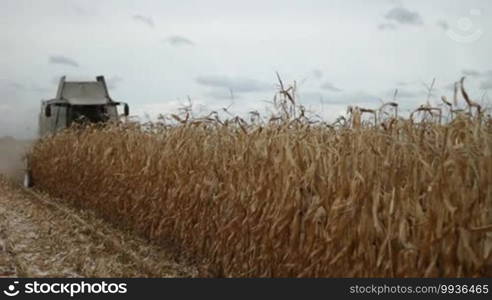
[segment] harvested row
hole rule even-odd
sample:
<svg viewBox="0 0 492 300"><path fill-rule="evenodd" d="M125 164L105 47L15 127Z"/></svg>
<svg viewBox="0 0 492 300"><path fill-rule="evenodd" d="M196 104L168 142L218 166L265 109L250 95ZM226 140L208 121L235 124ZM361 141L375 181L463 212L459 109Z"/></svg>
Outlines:
<svg viewBox="0 0 492 300"><path fill-rule="evenodd" d="M157 241L170 239L204 260L208 267L204 275L217 276L318 277L419 276L492 276L492 124L469 118L458 118L449 124L441 125L398 120L388 129L369 127L335 129L304 122L286 122L244 126L206 122L185 122L178 126L154 126L150 128L128 125L68 130L37 143L31 152L32 170L36 185L49 193L93 210L117 224L128 226Z"/></svg>
<svg viewBox="0 0 492 300"><path fill-rule="evenodd" d="M168 249L156 246L143 239L123 230L119 230L95 216L92 211L75 209L44 194L22 188L12 180L0 175L0 277L141 277L185 277L196 276L195 267L176 262L180 258Z"/></svg>

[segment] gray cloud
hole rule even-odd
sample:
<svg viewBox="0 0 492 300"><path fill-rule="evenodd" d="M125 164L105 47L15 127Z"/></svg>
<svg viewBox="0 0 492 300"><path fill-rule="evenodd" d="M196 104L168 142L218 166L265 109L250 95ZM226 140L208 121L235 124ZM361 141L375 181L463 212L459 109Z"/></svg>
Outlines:
<svg viewBox="0 0 492 300"><path fill-rule="evenodd" d="M381 23L383 24L379 24L378 27L379 30L393 30L397 29L397 26L395 24L391 23Z"/></svg>
<svg viewBox="0 0 492 300"><path fill-rule="evenodd" d="M222 100L236 100L241 98L240 95L235 94L233 91L225 89L215 89L205 94L208 97L213 99Z"/></svg>
<svg viewBox="0 0 492 300"><path fill-rule="evenodd" d="M473 69L463 69L461 73L465 76L473 77L483 79L480 83L479 88L482 89L489 90L487 89L492 89L492 70L485 71L481 71ZM449 85L449 90L453 90L453 86Z"/></svg>
<svg viewBox="0 0 492 300"><path fill-rule="evenodd" d="M123 78L117 75L110 77L107 81L107 85L109 89L116 89L119 83L123 81Z"/></svg>
<svg viewBox="0 0 492 300"><path fill-rule="evenodd" d="M91 15L91 12L87 9L75 3L70 3L70 5L73 11L78 15L83 16L87 16Z"/></svg>
<svg viewBox="0 0 492 300"><path fill-rule="evenodd" d="M397 100L401 98L413 98L421 96L427 93L425 93L422 91L411 91L407 89L403 89L399 88L397 94L396 93L396 98ZM395 93L395 90L390 90L386 92L385 95L389 97L393 97Z"/></svg>
<svg viewBox="0 0 492 300"><path fill-rule="evenodd" d="M53 86L54 85L58 86L60 79L63 75L58 75L60 76L56 76L52 77L52 78L50 82Z"/></svg>
<svg viewBox="0 0 492 300"><path fill-rule="evenodd" d="M439 27L445 31L447 31L450 27L450 26L447 21L443 20L440 20L435 24Z"/></svg>
<svg viewBox="0 0 492 300"><path fill-rule="evenodd" d="M235 93L259 92L263 91L272 90L272 86L263 82L254 79L246 78L222 76L208 75L210 76L199 76L195 78L195 82L201 85L206 86L217 88L225 88L231 90Z"/></svg>
<svg viewBox="0 0 492 300"><path fill-rule="evenodd" d="M454 91L455 87L455 82L450 82L452 83L445 84L443 88L444 88L445 91Z"/></svg>
<svg viewBox="0 0 492 300"><path fill-rule="evenodd" d="M492 77L490 77L485 80L481 82L480 87L482 89L492 89Z"/></svg>
<svg viewBox="0 0 492 300"><path fill-rule="evenodd" d="M418 82L412 81L398 81L396 84L396 85L401 87L413 85L417 83Z"/></svg>
<svg viewBox="0 0 492 300"><path fill-rule="evenodd" d="M309 92L303 92L299 93L299 99L304 103L313 103L320 102L324 103L327 98L328 100L329 96L328 95L320 92L307 91Z"/></svg>
<svg viewBox="0 0 492 300"><path fill-rule="evenodd" d="M400 24L411 25L422 25L423 21L421 16L418 12L412 11L409 10L403 7L399 6L400 7L395 7L390 10L385 16L386 20L394 21Z"/></svg>
<svg viewBox="0 0 492 300"><path fill-rule="evenodd" d="M0 96L2 100L0 102L0 108L4 109L5 107L9 107L13 104L20 102L19 99L19 94L23 92L23 91L18 89L18 84L14 83L5 84L5 83L1 85L0 92Z"/></svg>
<svg viewBox="0 0 492 300"><path fill-rule="evenodd" d="M13 89L19 92L28 92L41 93L45 93L49 91L49 89L37 86L38 85L32 84L28 86L24 84L16 82L13 82L9 84L8 83L7 88Z"/></svg>
<svg viewBox="0 0 492 300"><path fill-rule="evenodd" d="M482 73L476 70L470 69L464 69L463 71L462 69L462 74L466 76L481 76L482 74Z"/></svg>
<svg viewBox="0 0 492 300"><path fill-rule="evenodd" d="M319 81L322 79L323 75L324 75L322 70L318 69L315 69L310 72L301 80L299 82L300 85L304 85L307 82L312 80Z"/></svg>
<svg viewBox="0 0 492 300"><path fill-rule="evenodd" d="M194 42L183 36L175 35L167 38L164 40L167 42L171 45L174 46L193 46L194 44Z"/></svg>
<svg viewBox="0 0 492 300"><path fill-rule="evenodd" d="M330 82L327 82L323 83L320 87L321 89L333 92L341 92L342 90L336 87Z"/></svg>
<svg viewBox="0 0 492 300"><path fill-rule="evenodd" d="M312 71L313 76L317 79L319 80L320 79L323 77L323 72L320 70L318 69L316 69Z"/></svg>
<svg viewBox="0 0 492 300"><path fill-rule="evenodd" d="M321 103L329 105L348 105L361 104L367 105L374 104L379 105L379 100L380 98L366 92L362 91L356 91L358 92L341 93L328 95L323 93L317 92L308 92L300 93L300 100L304 103Z"/></svg>
<svg viewBox="0 0 492 300"><path fill-rule="evenodd" d="M49 63L54 64L59 64L66 65L74 67L79 67L79 65L74 59L60 55L49 56Z"/></svg>
<svg viewBox="0 0 492 300"><path fill-rule="evenodd" d="M473 69L464 69L463 68L462 73L464 76L479 77L491 77L492 79L492 70L485 71L481 71Z"/></svg>
<svg viewBox="0 0 492 300"><path fill-rule="evenodd" d="M23 91L26 90L26 87L22 84L15 82L9 84L9 87L13 88L17 90Z"/></svg>
<svg viewBox="0 0 492 300"><path fill-rule="evenodd" d="M149 26L153 28L155 27L155 24L152 18L150 17L145 16L141 15L133 15L133 19L138 22L140 22Z"/></svg>

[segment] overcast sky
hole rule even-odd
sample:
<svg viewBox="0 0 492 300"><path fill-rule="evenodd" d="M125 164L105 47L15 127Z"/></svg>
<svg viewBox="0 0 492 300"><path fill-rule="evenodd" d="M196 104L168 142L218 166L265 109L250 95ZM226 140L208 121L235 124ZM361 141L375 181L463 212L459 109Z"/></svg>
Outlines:
<svg viewBox="0 0 492 300"><path fill-rule="evenodd" d="M0 0L0 136L35 137L40 100L55 97L58 77L67 74L67 80L89 80L104 74L110 85L110 92L114 99L130 103L133 113L139 115L175 112L190 97L197 109L212 110L231 105L233 113L243 114L254 109L262 110L272 98L276 87L276 71L287 82L297 81L301 103L329 119L343 113L347 105L378 107L381 100L392 100L394 89L399 88L398 99L404 110L425 103L427 98L426 86L436 77L436 97L430 101L435 103L441 94L452 95L449 85L465 74L471 95L478 100L487 98L487 90L492 88L492 0L391 1L387 0L256 0L242 1L220 0L194 1L96 0Z"/></svg>

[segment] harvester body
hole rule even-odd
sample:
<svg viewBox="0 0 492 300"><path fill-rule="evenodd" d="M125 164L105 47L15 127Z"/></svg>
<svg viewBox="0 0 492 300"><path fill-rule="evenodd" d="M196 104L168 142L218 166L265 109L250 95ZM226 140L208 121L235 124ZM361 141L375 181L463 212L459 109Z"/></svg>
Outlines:
<svg viewBox="0 0 492 300"><path fill-rule="evenodd" d="M42 137L56 132L72 125L74 122L79 123L102 123L110 121L117 121L119 118L117 108L118 105L124 105L124 114L128 116L129 110L128 105L125 103L114 101L109 95L107 86L103 76L98 76L95 81L66 81L64 75L59 82L56 98L48 100L43 100L41 104L41 110L39 116L39 136Z"/></svg>

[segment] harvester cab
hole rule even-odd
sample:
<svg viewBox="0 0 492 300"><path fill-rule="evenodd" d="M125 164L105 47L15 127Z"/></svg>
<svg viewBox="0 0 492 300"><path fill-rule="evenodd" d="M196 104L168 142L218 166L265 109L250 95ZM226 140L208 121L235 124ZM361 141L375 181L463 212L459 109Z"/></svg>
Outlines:
<svg viewBox="0 0 492 300"><path fill-rule="evenodd" d="M100 76L96 77L96 81L66 81L64 75L59 82L56 98L42 101L39 117L39 136L42 137L68 127L75 123L101 123L119 120L117 106L123 105L123 115L129 116L129 109L128 104L115 101L110 97L104 77Z"/></svg>

